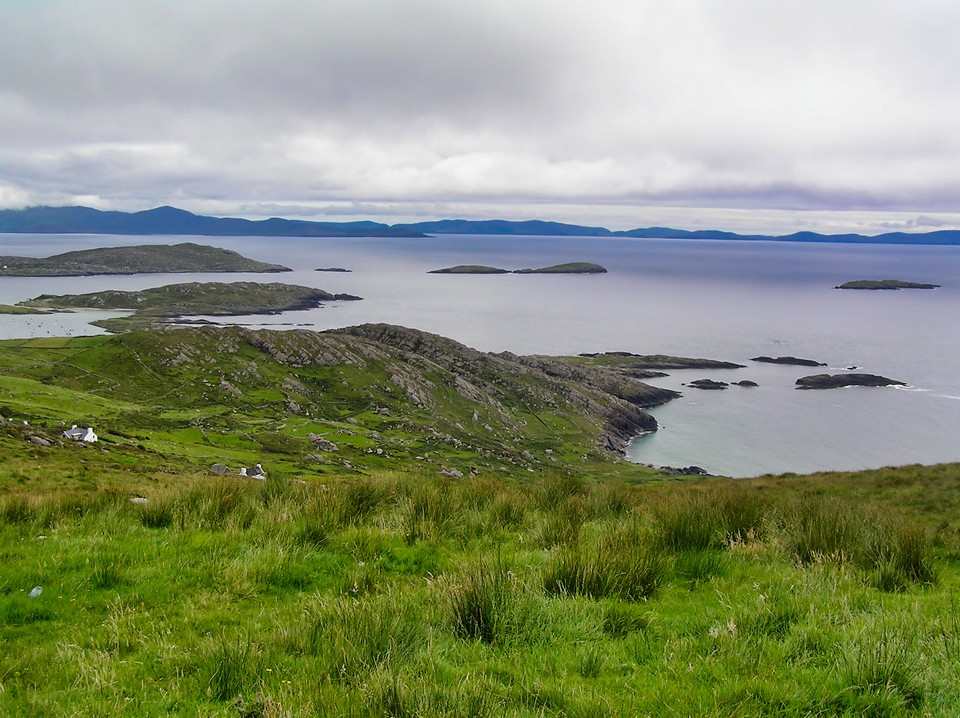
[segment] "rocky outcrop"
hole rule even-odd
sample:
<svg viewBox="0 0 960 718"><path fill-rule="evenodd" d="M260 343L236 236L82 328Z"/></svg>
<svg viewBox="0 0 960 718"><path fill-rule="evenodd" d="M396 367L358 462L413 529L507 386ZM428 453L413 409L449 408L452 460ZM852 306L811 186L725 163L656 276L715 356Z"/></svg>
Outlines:
<svg viewBox="0 0 960 718"><path fill-rule="evenodd" d="M835 375L823 374L813 375L800 378L796 382L796 389L829 389L853 386L879 387L896 385L905 386L905 382L891 379L882 376L870 374L853 373Z"/></svg>
<svg viewBox="0 0 960 718"><path fill-rule="evenodd" d="M718 381L704 378L706 379L701 379L690 382L687 386L703 390L725 390L730 385L726 382Z"/></svg>
<svg viewBox="0 0 960 718"><path fill-rule="evenodd" d="M885 279L883 280L857 280L844 283L835 287L837 289L868 290L889 290L912 289L935 289L941 286L937 284L923 283L891 279Z"/></svg>
<svg viewBox="0 0 960 718"><path fill-rule="evenodd" d="M731 362L701 358L682 357L667 355L644 355L621 351L612 351L600 353L580 353L579 357L594 360L592 363L618 367L622 369L645 370L704 369L730 369L745 368L745 365Z"/></svg>

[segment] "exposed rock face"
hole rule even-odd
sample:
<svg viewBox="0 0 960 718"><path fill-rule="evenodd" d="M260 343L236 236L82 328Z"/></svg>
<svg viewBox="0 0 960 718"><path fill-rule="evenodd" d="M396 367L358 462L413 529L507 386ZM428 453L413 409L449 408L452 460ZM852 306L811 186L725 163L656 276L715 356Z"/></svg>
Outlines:
<svg viewBox="0 0 960 718"><path fill-rule="evenodd" d="M367 350L381 353L384 346L403 351L403 370L394 369L413 400L429 406L429 388L435 388L434 380L428 377L442 371L454 373L451 385L461 395L495 410L507 425L514 421L507 407L518 401L526 407L541 407L545 410L562 410L562 404L604 421L599 446L608 451L622 451L633 436L657 429L656 419L642 409L658 405L678 396L676 392L643 384L608 368L587 366L563 359L538 356L521 357L510 353L486 354L440 336L406 328L382 324L368 324L326 333L330 335L348 335L374 342Z"/></svg>
<svg viewBox="0 0 960 718"><path fill-rule="evenodd" d="M809 359L799 358L791 356L783 356L774 358L767 356L758 356L750 360L762 363L769 363L786 365L805 366L812 367L825 366L827 364Z"/></svg>
<svg viewBox="0 0 960 718"><path fill-rule="evenodd" d="M688 386L699 389L706 390L725 390L729 385L727 382L717 381L709 379L699 379L689 383Z"/></svg>
<svg viewBox="0 0 960 718"><path fill-rule="evenodd" d="M797 380L796 389L827 389L854 386L881 387L895 385L905 386L905 382L891 379L877 375L869 374L852 373L834 375L822 374L803 377Z"/></svg>

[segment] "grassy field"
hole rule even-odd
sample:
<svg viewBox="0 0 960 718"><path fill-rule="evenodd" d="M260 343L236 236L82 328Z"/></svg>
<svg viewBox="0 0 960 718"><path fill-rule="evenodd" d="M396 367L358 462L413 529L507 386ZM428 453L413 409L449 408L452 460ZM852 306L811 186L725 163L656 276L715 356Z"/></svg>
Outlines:
<svg viewBox="0 0 960 718"><path fill-rule="evenodd" d="M275 478L262 483L210 476L179 476L176 485L131 475L129 489L60 494L52 487L29 498L13 494L0 501L0 618L5 651L0 658L0 713L19 716L132 715L308 716L771 715L956 715L960 709L960 622L957 514L890 508L885 485L930 481L955 494L960 466L909 469L913 476L899 483L897 470L810 479L627 484L566 477L447 479L408 472L308 482Z"/></svg>
<svg viewBox="0 0 960 718"><path fill-rule="evenodd" d="M234 333L157 334L0 344L0 715L23 716L645 716L957 716L960 701L960 465L912 466L865 472L760 477L748 480L667 478L596 450L597 422L563 407L560 394L533 377L490 378L501 392L489 403L479 378L494 365L467 354L450 354L473 383L465 389L439 363L437 346L421 374L409 354L403 367L380 349L360 357L355 340L305 345L292 334L247 344ZM263 482L210 473L215 460L235 468L263 461L269 477ZM57 438L62 424L95 425L103 440L88 447ZM322 353L342 350L353 364L322 362ZM336 452L317 449L317 436L338 442Z"/></svg>

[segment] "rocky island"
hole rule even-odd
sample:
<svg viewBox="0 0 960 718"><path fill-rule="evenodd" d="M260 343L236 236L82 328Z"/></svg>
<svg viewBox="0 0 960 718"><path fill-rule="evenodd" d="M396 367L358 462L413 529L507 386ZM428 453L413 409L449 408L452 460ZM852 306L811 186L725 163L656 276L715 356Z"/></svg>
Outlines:
<svg viewBox="0 0 960 718"><path fill-rule="evenodd" d="M484 265L456 265L454 266L430 271L427 273L440 274L503 274L510 273L510 270Z"/></svg>
<svg viewBox="0 0 960 718"><path fill-rule="evenodd" d="M751 361L762 363L768 363L786 365L805 366L814 367L825 366L827 364L813 360L789 356L774 357L764 356L751 358Z"/></svg>
<svg viewBox="0 0 960 718"><path fill-rule="evenodd" d="M885 279L883 280L857 280L844 283L835 287L837 289L870 290L889 290L912 289L935 289L941 286L937 284L923 283L891 279Z"/></svg>
<svg viewBox="0 0 960 718"><path fill-rule="evenodd" d="M289 268L280 265L261 262L247 258L234 251L187 242L174 245L146 245L100 248L74 251L43 258L12 256L0 256L0 276L18 276L41 277L64 276L120 275L148 273L220 273L237 272L258 273L289 272Z"/></svg>
<svg viewBox="0 0 960 718"><path fill-rule="evenodd" d="M881 387L886 386L906 386L905 382L871 374L853 373L849 374L839 374L835 375L825 374L812 375L803 377L796 381L796 388L813 390L839 388L850 386Z"/></svg>
<svg viewBox="0 0 960 718"><path fill-rule="evenodd" d="M430 271L427 273L440 274L506 274L510 273L517 274L595 274L606 273L607 269L598 264L587 262L573 262L569 263L559 264L536 269L525 269L511 270L485 265L458 265Z"/></svg>
<svg viewBox="0 0 960 718"><path fill-rule="evenodd" d="M514 273L519 274L591 274L606 273L607 269L598 264L587 262L573 262L554 265L537 269L525 269L515 270Z"/></svg>
<svg viewBox="0 0 960 718"><path fill-rule="evenodd" d="M277 314L286 311L312 309L327 301L362 299L348 294L334 294L315 288L277 283L238 282L232 283L202 282L169 285L137 291L108 290L78 295L43 295L19 303L15 306L34 309L66 311L76 309L133 310L133 316L98 321L93 323L110 331L125 331L159 323L166 323L183 316L209 315L214 316L234 316L252 314Z"/></svg>

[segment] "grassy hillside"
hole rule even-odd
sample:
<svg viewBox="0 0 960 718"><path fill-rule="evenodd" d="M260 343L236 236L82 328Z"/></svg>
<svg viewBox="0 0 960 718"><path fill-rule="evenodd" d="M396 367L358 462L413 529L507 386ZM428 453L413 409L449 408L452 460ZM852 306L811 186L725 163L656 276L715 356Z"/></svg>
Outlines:
<svg viewBox="0 0 960 718"><path fill-rule="evenodd" d="M0 716L662 716L955 716L960 703L960 465L738 480L670 480L619 460L611 450L642 406L666 399L614 368L546 358L483 354L433 335L380 324L326 333L202 329L135 332L118 336L0 342ZM57 438L62 424L95 425L102 441L84 446ZM234 469L262 462L269 478L261 482L209 471L215 460Z"/></svg>

